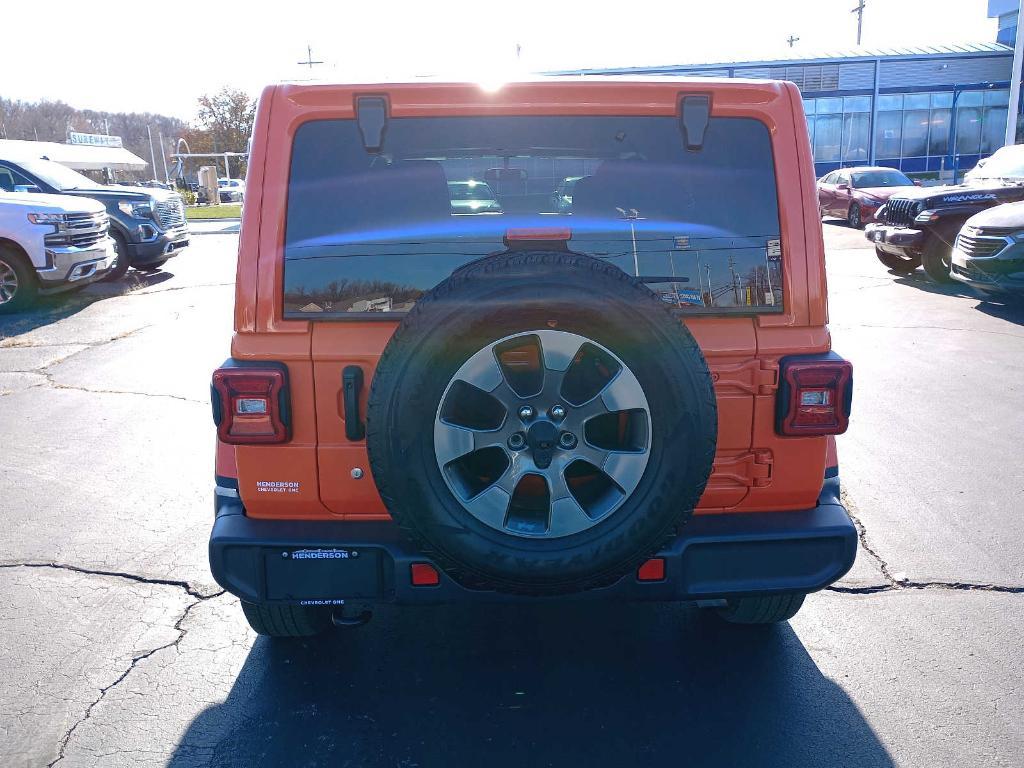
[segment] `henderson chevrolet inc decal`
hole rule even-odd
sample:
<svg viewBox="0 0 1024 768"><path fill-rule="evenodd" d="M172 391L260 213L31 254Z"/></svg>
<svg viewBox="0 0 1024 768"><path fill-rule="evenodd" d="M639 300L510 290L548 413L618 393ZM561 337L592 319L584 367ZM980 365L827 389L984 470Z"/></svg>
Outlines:
<svg viewBox="0 0 1024 768"><path fill-rule="evenodd" d="M300 493L300 482L278 481L256 481L256 489L258 493Z"/></svg>

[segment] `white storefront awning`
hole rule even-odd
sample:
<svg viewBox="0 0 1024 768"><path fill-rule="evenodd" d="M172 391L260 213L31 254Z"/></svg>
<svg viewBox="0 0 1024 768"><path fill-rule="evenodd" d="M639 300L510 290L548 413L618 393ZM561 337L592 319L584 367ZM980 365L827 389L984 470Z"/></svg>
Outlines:
<svg viewBox="0 0 1024 768"><path fill-rule="evenodd" d="M20 158L29 159L44 157L76 170L100 170L106 168L117 170L143 170L149 165L146 161L124 148L75 145L57 143L15 140L0 140L0 158L15 161Z"/></svg>

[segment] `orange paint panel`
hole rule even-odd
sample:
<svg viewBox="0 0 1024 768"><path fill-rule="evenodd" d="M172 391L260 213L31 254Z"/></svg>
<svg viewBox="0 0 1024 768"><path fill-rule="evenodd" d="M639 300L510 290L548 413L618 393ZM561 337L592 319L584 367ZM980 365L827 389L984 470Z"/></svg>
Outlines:
<svg viewBox="0 0 1024 768"><path fill-rule="evenodd" d="M238 474L234 450L234 446L223 443L219 440L215 440L216 445L215 450L215 474L220 477L237 478Z"/></svg>
<svg viewBox="0 0 1024 768"><path fill-rule="evenodd" d="M240 495L248 515L255 518L283 518L310 519L328 517L329 512L320 500L317 471L315 446L289 444L278 446L236 446L236 457L238 462Z"/></svg>
<svg viewBox="0 0 1024 768"><path fill-rule="evenodd" d="M368 516L389 516L373 481L369 466L368 455L364 444L322 446L318 452L320 467L320 490L322 503L332 512L347 518L364 518ZM362 470L362 476L357 479L352 476L353 469Z"/></svg>
<svg viewBox="0 0 1024 768"><path fill-rule="evenodd" d="M746 449L751 446L751 432L753 417L753 398L749 396L738 396L718 395L717 399L718 409L718 450L727 450Z"/></svg>

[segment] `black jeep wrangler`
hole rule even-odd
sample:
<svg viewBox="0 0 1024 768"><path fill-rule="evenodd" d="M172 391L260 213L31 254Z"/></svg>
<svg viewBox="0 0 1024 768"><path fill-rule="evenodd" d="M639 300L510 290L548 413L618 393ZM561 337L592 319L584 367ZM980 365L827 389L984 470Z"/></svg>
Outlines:
<svg viewBox="0 0 1024 768"><path fill-rule="evenodd" d="M978 212L1000 204L1024 200L1024 146L1003 147L967 174L961 185L925 188L892 197L876 214L877 223L869 223L865 229L865 237L874 244L877 257L889 269L897 273L910 274L920 265L935 282L951 282L951 254L956 237L966 220Z"/></svg>

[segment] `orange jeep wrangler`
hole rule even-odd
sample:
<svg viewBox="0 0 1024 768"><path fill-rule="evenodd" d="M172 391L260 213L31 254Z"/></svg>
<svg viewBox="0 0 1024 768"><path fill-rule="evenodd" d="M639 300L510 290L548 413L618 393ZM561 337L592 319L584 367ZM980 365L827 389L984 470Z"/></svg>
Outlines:
<svg viewBox="0 0 1024 768"><path fill-rule="evenodd" d="M857 534L840 500L835 436L847 429L853 368L830 350L823 250L812 163L799 90L790 83L661 79L546 79L486 89L474 84L281 85L263 91L255 121L239 250L232 357L212 375L213 417L217 426L216 517L210 541L211 572L225 589L238 596L254 630L272 636L311 635L335 624L362 624L375 603L566 599L690 601L736 623L773 623L793 617L806 595L839 579L855 561Z"/></svg>

